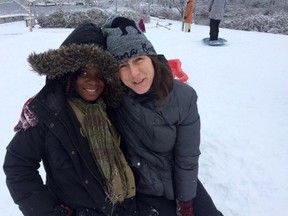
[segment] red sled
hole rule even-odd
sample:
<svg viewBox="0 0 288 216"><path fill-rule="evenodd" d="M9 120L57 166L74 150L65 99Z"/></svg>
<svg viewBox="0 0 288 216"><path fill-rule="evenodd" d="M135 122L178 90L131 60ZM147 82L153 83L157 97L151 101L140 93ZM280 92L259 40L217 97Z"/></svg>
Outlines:
<svg viewBox="0 0 288 216"><path fill-rule="evenodd" d="M170 59L172 60L168 60L169 65L173 73L174 78L180 80L178 81L183 82L185 83L189 79L186 73L182 70L181 65L181 61L178 59Z"/></svg>

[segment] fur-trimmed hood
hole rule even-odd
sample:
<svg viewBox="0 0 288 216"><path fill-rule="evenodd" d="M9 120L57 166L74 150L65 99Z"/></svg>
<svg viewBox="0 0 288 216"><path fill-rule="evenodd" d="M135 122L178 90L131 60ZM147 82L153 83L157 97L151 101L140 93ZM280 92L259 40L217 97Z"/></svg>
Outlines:
<svg viewBox="0 0 288 216"><path fill-rule="evenodd" d="M104 37L100 28L89 22L85 22L74 30L67 38L58 49L51 49L45 52L37 54L35 53L30 54L27 59L34 71L40 75L47 75L48 80L59 79L65 76L76 72L85 67L92 67L97 68L106 85L105 89L104 100L108 103L107 105L115 106L115 102L119 101L121 93L124 90L119 77L119 70L117 61L109 52L104 50L106 46Z"/></svg>
<svg viewBox="0 0 288 216"><path fill-rule="evenodd" d="M30 54L28 58L28 61L35 72L36 72L40 75L46 75L49 79L53 79L58 78L68 73L72 73L77 71L83 67L95 67L99 69L103 76L108 78L110 74L118 73L118 65L115 59L111 54L99 47L94 44L73 44L68 46L61 46L60 48L53 50L49 50L43 53L38 54L34 53Z"/></svg>

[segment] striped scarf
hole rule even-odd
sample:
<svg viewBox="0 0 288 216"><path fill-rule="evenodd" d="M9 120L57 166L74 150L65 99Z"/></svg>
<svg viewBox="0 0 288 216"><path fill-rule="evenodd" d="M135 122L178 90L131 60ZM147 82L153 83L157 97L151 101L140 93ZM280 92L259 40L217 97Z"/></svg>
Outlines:
<svg viewBox="0 0 288 216"><path fill-rule="evenodd" d="M102 98L97 99L96 103L88 103L83 100L79 98L68 98L75 106L83 112L84 116L84 128L89 144L92 153L96 164L102 175L105 180L105 191L111 202L115 204L117 201L116 193L113 180L115 175L117 175L116 171L118 170L120 177L123 189L127 191L127 177L125 174L125 166L123 158L123 154L120 148L120 137L111 123L107 115L106 110L106 105Z"/></svg>

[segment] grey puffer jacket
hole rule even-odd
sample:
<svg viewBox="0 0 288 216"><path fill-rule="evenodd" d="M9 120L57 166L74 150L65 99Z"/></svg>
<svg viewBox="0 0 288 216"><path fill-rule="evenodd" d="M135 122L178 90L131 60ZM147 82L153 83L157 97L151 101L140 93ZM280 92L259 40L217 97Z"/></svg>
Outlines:
<svg viewBox="0 0 288 216"><path fill-rule="evenodd" d="M128 93L123 102L121 107L116 112L118 126L123 138L126 142L127 154L127 158L130 162L138 178L137 183L137 192L159 196L164 196L168 199L177 199L183 201L187 201L193 199L196 195L198 168L198 160L200 153L199 147L200 143L200 120L196 103L197 99L196 91L188 85L175 80L174 86L170 94L169 102L166 105L159 108L157 97L152 89L144 95L138 95L132 92Z"/></svg>
<svg viewBox="0 0 288 216"><path fill-rule="evenodd" d="M224 16L224 13L227 2L227 0L209 0L208 4L209 18L212 19L218 20L222 20Z"/></svg>

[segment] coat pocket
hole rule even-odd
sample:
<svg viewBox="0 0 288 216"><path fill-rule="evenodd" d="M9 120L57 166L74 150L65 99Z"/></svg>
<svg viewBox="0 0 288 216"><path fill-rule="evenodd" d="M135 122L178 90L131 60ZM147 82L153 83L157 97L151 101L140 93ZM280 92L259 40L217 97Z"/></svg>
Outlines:
<svg viewBox="0 0 288 216"><path fill-rule="evenodd" d="M132 162L133 169L136 173L138 181L136 182L137 186L137 191L141 193L154 195L159 196L163 195L164 191L163 182L162 184L161 178L159 173L150 166L144 161L136 157L135 157Z"/></svg>

